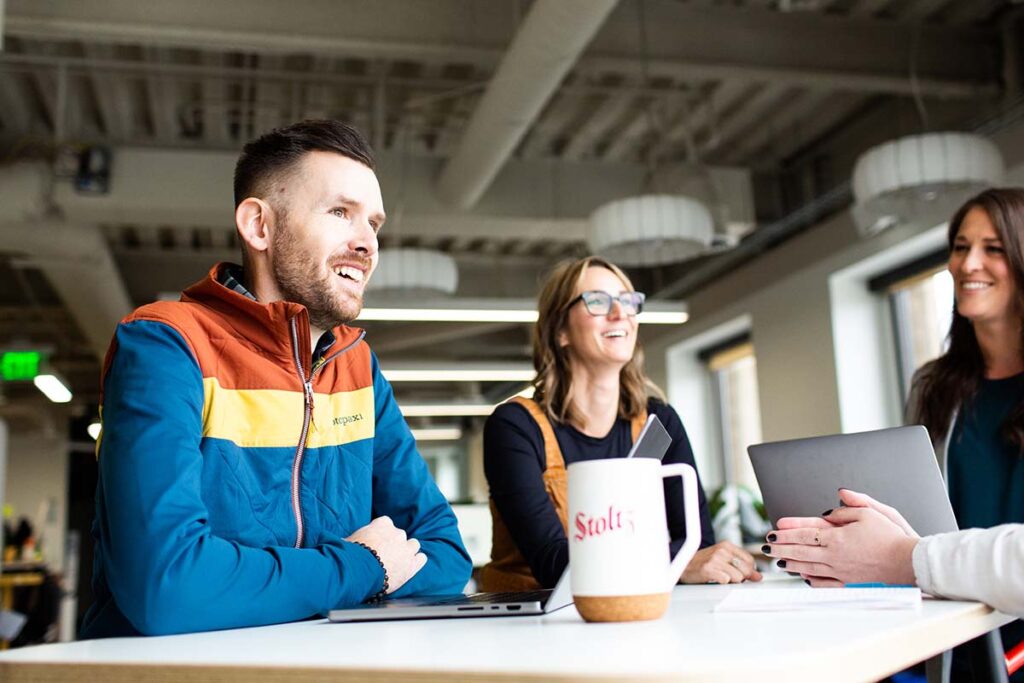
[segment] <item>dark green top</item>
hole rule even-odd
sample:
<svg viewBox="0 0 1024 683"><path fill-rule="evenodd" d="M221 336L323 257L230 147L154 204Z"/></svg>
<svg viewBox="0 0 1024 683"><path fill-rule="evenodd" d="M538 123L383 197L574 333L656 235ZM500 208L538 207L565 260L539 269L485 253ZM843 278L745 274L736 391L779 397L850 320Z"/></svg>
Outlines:
<svg viewBox="0 0 1024 683"><path fill-rule="evenodd" d="M1013 447L1004 442L1000 434L1001 427L1008 414L1024 395L1024 373L1009 378L994 380L984 379L974 400L965 405L959 413L948 449L948 484L950 499L960 528L989 527L1005 523L1024 522L1024 461ZM1017 620L1001 628L1004 649L1009 650L1024 639L1024 622ZM952 680L971 680L962 677L965 673L965 656L958 652L954 654ZM1024 683L1024 668L1010 678L1011 683Z"/></svg>
<svg viewBox="0 0 1024 683"><path fill-rule="evenodd" d="M1001 426L1009 413L1024 396L1024 373L1009 378L994 380L984 379L974 400L965 405L957 418L948 452L948 480L950 499L960 528L989 527L1011 522L1018 523L1024 522L1024 461L1012 446L1004 442L1000 434Z"/></svg>

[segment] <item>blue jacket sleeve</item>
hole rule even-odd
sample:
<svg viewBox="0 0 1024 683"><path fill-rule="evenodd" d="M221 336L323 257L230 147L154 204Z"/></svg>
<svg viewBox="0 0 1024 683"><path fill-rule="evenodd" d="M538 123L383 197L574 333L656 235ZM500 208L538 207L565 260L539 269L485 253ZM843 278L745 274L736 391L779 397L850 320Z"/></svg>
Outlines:
<svg viewBox="0 0 1024 683"><path fill-rule="evenodd" d="M111 363L104 382L103 433L99 453L100 480L97 527L102 570L118 608L140 633L153 635L269 624L306 618L342 604L358 604L379 589L383 577L379 566L367 550L343 541L313 548L250 547L213 535L207 522L209 515L201 497L203 388L200 369L185 338L167 324L135 320L118 326Z"/></svg>
<svg viewBox="0 0 1024 683"><path fill-rule="evenodd" d="M373 356L373 369L376 422L374 442L373 495L372 513L374 517L385 515L390 516L396 527L404 529L408 536L418 540L427 559L426 565L401 588L393 594L397 597L418 594L462 593L470 577L472 564L461 538L454 513L431 477L426 464L416 448L415 440L396 403L391 386L380 372L378 360Z"/></svg>

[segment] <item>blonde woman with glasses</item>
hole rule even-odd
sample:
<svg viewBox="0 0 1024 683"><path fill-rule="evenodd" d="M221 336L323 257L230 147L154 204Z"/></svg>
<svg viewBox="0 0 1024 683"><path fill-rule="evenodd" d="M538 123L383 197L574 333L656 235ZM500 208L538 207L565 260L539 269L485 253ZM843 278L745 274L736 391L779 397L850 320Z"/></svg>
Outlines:
<svg viewBox="0 0 1024 683"><path fill-rule="evenodd" d="M484 466L490 490L494 534L491 561L481 572L480 581L484 591L524 590L553 587L568 563L566 466L575 461L625 456L650 412L657 415L673 439L663 462L695 464L687 434L676 412L664 401L662 393L643 373L643 354L637 342L637 316L642 310L645 294L635 291L624 271L600 258L590 257L559 265L542 288L533 338L533 360L536 371L533 399L516 398L499 406L487 421L484 433ZM751 555L729 542L715 543L703 488L699 489L703 545L682 576L682 583L729 583L761 579ZM669 479L664 488L673 554L685 540L681 483Z"/></svg>

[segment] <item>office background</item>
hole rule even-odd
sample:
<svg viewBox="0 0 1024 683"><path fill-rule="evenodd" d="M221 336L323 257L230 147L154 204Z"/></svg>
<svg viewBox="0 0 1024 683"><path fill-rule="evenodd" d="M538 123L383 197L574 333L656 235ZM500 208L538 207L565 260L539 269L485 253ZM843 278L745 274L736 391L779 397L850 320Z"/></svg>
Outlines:
<svg viewBox="0 0 1024 683"><path fill-rule="evenodd" d="M481 463L481 426L492 405L523 390L530 373L528 315L544 272L561 259L600 250L627 270L658 311L676 322L641 326L649 372L667 392L689 431L706 486L719 494L721 532L743 539L738 515L757 495L743 449L752 442L898 425L908 371L939 352L950 297L941 276L944 213L926 199L876 234L858 217L851 177L869 149L916 135L954 131L997 150L1003 184L1024 184L1021 4L1004 0L604 0L246 1L0 0L0 350L39 354L36 373L56 376L73 394L65 404L49 401L14 360L0 388L0 486L11 520L30 518L43 562L73 578L81 600L68 608L66 635L88 597L88 534L95 474L93 439L102 356L116 321L133 307L178 293L219 260L238 260L229 183L242 143L278 125L309 117L336 117L363 128L377 150L388 221L381 235L382 264L366 302L383 319L361 320L442 488L458 507L477 559L486 552L489 521ZM632 249L597 235L598 210L654 195L683 198L673 223L706 222L711 234L685 227L682 237L634 235ZM640 217L622 222L623 231L644 223ZM77 552L64 554L77 533Z"/></svg>

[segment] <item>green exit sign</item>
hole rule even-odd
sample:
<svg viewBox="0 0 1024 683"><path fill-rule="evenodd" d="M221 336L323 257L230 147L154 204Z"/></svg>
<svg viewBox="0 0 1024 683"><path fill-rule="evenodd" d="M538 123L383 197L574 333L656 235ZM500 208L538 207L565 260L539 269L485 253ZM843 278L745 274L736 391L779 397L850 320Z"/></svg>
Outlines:
<svg viewBox="0 0 1024 683"><path fill-rule="evenodd" d="M30 380L38 375L42 353L35 351L4 351L0 357L0 375L6 381Z"/></svg>

